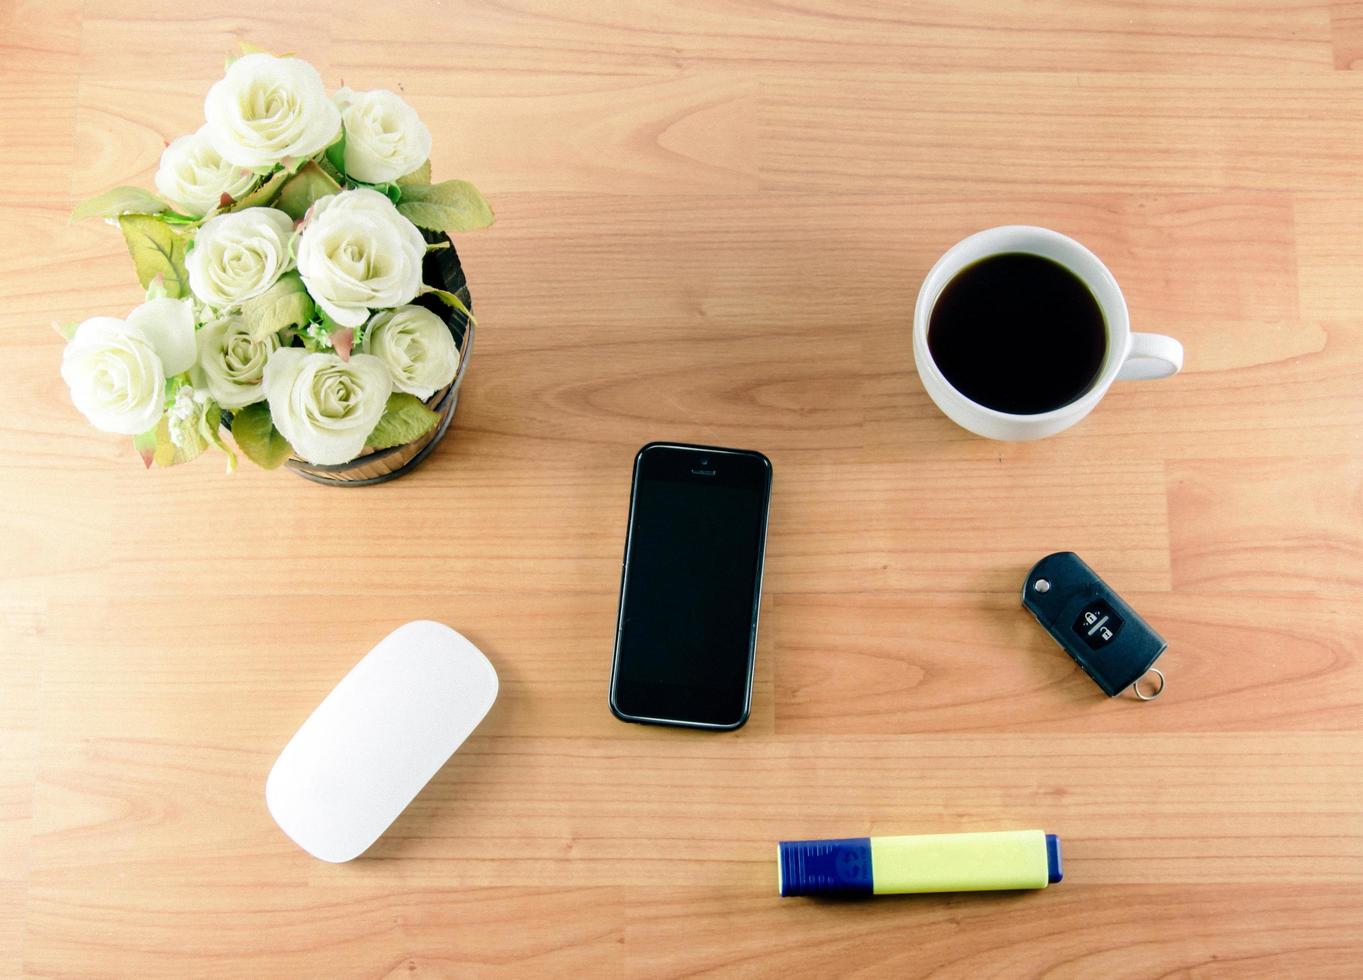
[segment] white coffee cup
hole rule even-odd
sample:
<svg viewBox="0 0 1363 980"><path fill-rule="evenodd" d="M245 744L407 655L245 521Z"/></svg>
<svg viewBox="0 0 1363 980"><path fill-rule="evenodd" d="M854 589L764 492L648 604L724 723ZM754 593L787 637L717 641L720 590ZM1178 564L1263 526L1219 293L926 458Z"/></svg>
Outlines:
<svg viewBox="0 0 1363 980"><path fill-rule="evenodd" d="M1113 275L1094 254L1078 242L1058 232L1036 226L1014 225L986 229L961 240L940 257L923 281L916 302L913 327L913 346L918 373L929 396L948 417L972 433L997 440L1022 441L1053 435L1079 422L1097 405L1114 381L1170 377L1181 369L1184 348L1176 339L1159 334L1131 332L1126 301ZM968 398L949 383L928 351L928 330L933 309L944 288L966 267L987 257L1010 253L1029 253L1047 258L1065 267L1086 285L1099 305L1106 326L1107 344L1098 374L1088 390L1074 401L1054 410L1035 414L1014 414L991 409Z"/></svg>

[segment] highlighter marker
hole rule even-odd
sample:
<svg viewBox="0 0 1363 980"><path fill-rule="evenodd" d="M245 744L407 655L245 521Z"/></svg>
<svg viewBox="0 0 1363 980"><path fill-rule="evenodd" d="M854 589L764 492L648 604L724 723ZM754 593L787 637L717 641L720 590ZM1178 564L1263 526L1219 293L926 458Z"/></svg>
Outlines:
<svg viewBox="0 0 1363 980"><path fill-rule="evenodd" d="M1042 889L1063 879L1058 836L1038 830L879 837L780 842L777 849L780 896L860 896L914 893L1031 889Z"/></svg>

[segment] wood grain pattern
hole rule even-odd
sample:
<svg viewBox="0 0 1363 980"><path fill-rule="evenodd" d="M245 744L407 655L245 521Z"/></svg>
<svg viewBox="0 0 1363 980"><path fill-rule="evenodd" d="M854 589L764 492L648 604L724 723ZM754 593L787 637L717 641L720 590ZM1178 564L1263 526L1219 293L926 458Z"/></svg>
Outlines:
<svg viewBox="0 0 1363 980"><path fill-rule="evenodd" d="M0 0L0 345L7 367L0 400L0 976L765 976L1354 977L1363 954L1363 184L1363 14L1352 0L849 3L842 0L564 3L560 0L336 5ZM435 133L435 172L475 179L499 210L495 229L459 241L481 315L478 348L451 433L423 468L391 485L347 492L247 469L228 479L214 462L146 474L127 446L86 426L57 375L61 343L46 324L129 309L139 298L119 236L103 225L68 226L71 204L114 183L149 183L164 141L199 125L204 92L239 38L306 55L332 84L401 89ZM632 454L653 437L752 446L772 457L776 479L752 721L721 737L621 726L604 705ZM1048 224L1089 244L1122 282L1136 328L1170 332L1187 347L1185 372L1161 384L1119 384L1081 426L1041 444L977 440L941 417L917 382L908 334L916 285L942 250L972 230L1009 221ZM503 690L488 721L366 857L343 867L314 862L279 834L263 806L264 775L283 743L354 660L395 624L422 616L450 622L490 654ZM1046 892L823 903L776 899L771 845L784 838L1027 827L1064 836L1068 879ZM1080 551L1169 638L1169 691L1155 705L1103 698L1017 605L1026 567L1059 548Z"/></svg>

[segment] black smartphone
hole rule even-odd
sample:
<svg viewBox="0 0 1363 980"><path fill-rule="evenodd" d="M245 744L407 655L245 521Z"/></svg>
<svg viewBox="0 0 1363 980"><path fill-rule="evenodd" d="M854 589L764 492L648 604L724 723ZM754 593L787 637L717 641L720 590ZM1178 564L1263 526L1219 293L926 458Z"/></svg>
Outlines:
<svg viewBox="0 0 1363 980"><path fill-rule="evenodd" d="M772 471L770 461L760 452L657 442L645 445L635 458L609 701L613 714L625 721L726 730L737 729L747 721L750 706Z"/></svg>

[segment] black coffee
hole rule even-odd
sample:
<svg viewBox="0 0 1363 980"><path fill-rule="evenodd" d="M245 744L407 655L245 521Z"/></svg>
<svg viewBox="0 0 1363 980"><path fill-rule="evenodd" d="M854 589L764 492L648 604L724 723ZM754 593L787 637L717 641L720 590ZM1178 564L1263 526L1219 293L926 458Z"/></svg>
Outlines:
<svg viewBox="0 0 1363 980"><path fill-rule="evenodd" d="M1050 259L1026 253L1006 253L988 257L963 268L942 290L932 311L927 338L930 354L947 381L967 398L986 407L1012 414L1038 414L1063 407L1084 395L1097 377L1107 345L1107 332L1101 308L1090 290L1075 274Z"/></svg>

